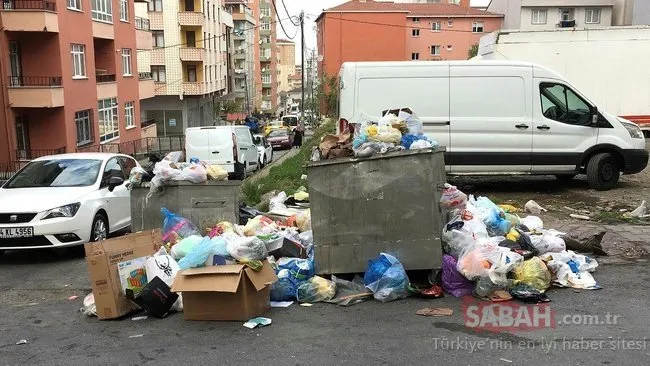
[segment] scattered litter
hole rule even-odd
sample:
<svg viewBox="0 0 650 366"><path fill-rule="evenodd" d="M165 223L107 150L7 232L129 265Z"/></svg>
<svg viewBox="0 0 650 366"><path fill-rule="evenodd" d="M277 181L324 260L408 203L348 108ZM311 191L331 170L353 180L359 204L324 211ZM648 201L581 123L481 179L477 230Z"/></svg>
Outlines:
<svg viewBox="0 0 650 366"><path fill-rule="evenodd" d="M130 338L139 338L144 336L144 334L136 334L138 335L132 335L128 337Z"/></svg>
<svg viewBox="0 0 650 366"><path fill-rule="evenodd" d="M426 316L432 316L436 317L449 316L453 315L453 310L449 308L422 308L424 309L417 310L416 313L417 315Z"/></svg>
<svg viewBox="0 0 650 366"><path fill-rule="evenodd" d="M301 303L300 306L307 307L311 307L314 305L311 303Z"/></svg>
<svg viewBox="0 0 650 366"><path fill-rule="evenodd" d="M605 256L609 254L602 249L602 240L607 231L601 231L583 240L580 240L569 235L562 235L561 237L564 241L566 246L566 250L570 250L583 253L592 253Z"/></svg>
<svg viewBox="0 0 650 366"><path fill-rule="evenodd" d="M507 359L501 358L500 359L500 360L508 363L512 363L513 361Z"/></svg>
<svg viewBox="0 0 650 366"><path fill-rule="evenodd" d="M75 295L71 295L73 296L68 297L68 301L69 300L71 301L76 299L80 296Z"/></svg>
<svg viewBox="0 0 650 366"><path fill-rule="evenodd" d="M258 317L251 319L242 325L245 327L251 329L253 329L257 327L263 327L271 324L272 322L273 321L269 318L261 317Z"/></svg>
<svg viewBox="0 0 650 366"><path fill-rule="evenodd" d="M542 213L543 212L547 212L547 210L541 206L536 202L534 200L530 200L525 204L524 208L525 212L532 213L530 214L538 215Z"/></svg>
<svg viewBox="0 0 650 366"><path fill-rule="evenodd" d="M623 215L629 218L640 218L645 216L646 214L647 207L646 206L646 201L644 200L638 207L628 214Z"/></svg>
<svg viewBox="0 0 650 366"><path fill-rule="evenodd" d="M307 180L307 176L308 175L305 174L301 175L301 180Z"/></svg>
<svg viewBox="0 0 650 366"><path fill-rule="evenodd" d="M564 206L564 209L575 212L576 210L567 206Z"/></svg>
<svg viewBox="0 0 650 366"><path fill-rule="evenodd" d="M133 321L137 321L144 320L148 319L148 316L137 316L130 319Z"/></svg>
<svg viewBox="0 0 650 366"><path fill-rule="evenodd" d="M576 219L583 220L591 220L591 217L583 215L575 214L570 214L569 216Z"/></svg>
<svg viewBox="0 0 650 366"><path fill-rule="evenodd" d="M295 302L291 301L271 301L270 304L271 307L280 308L286 308L290 306Z"/></svg>
<svg viewBox="0 0 650 366"><path fill-rule="evenodd" d="M69 287L73 284L67 284L65 285L63 286L65 287Z"/></svg>
<svg viewBox="0 0 650 366"><path fill-rule="evenodd" d="M17 340L16 345L22 345L30 343L25 339L22 339L18 341Z"/></svg>
<svg viewBox="0 0 650 366"><path fill-rule="evenodd" d="M39 304L40 303L34 302L30 303L24 304L16 304L12 306L15 307L20 307L31 306L35 306Z"/></svg>
<svg viewBox="0 0 650 366"><path fill-rule="evenodd" d="M90 317L95 316L97 316L97 313L95 301L93 293L89 293L84 299L83 302L83 306L80 310L83 314Z"/></svg>

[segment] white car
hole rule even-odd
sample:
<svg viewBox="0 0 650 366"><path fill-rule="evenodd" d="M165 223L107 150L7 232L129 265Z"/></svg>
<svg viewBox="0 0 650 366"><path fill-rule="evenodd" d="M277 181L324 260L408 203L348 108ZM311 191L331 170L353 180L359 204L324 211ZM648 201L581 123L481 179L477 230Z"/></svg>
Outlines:
<svg viewBox="0 0 650 366"><path fill-rule="evenodd" d="M127 155L103 153L76 153L42 157L32 161L19 171L0 188L0 250L10 250L67 247L105 239L110 234L127 228L131 225L130 194L126 183L132 168L139 166L136 160Z"/></svg>
<svg viewBox="0 0 650 366"><path fill-rule="evenodd" d="M258 151L259 155L259 162L262 168L273 161L273 149L271 143L267 140L265 136L261 134L254 134L254 141L257 146Z"/></svg>

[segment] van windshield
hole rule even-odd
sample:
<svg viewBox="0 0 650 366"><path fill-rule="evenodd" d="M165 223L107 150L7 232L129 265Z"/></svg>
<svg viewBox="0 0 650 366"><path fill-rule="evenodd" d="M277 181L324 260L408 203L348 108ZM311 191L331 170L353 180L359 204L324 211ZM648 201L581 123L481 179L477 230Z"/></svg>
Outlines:
<svg viewBox="0 0 650 366"><path fill-rule="evenodd" d="M283 120L286 123L290 126L294 127L297 126L298 122L298 119L299 118L291 116L293 117L284 117Z"/></svg>

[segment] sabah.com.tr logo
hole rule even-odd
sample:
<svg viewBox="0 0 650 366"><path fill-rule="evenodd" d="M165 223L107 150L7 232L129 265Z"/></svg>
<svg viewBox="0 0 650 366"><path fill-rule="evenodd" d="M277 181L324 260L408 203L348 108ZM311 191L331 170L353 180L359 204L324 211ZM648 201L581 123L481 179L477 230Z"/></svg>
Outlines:
<svg viewBox="0 0 650 366"><path fill-rule="evenodd" d="M462 304L462 309L465 327L479 331L490 331L494 332L513 331L528 331L542 329L555 328L557 324L555 318L555 311L552 310L549 303L543 303L532 305L518 303L509 301L505 302L488 302L482 301L469 297L464 297Z"/></svg>

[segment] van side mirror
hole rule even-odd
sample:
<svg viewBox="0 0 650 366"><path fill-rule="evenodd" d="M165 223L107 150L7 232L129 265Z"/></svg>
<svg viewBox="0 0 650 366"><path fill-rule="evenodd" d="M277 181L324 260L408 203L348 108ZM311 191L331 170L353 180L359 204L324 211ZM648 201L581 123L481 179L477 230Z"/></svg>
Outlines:
<svg viewBox="0 0 650 366"><path fill-rule="evenodd" d="M116 187L121 185L124 184L125 180L120 177L110 177L108 183L108 190L111 192L113 192Z"/></svg>
<svg viewBox="0 0 650 366"><path fill-rule="evenodd" d="M255 137L254 139L254 143L259 145L261 142L261 138L259 137Z"/></svg>
<svg viewBox="0 0 650 366"><path fill-rule="evenodd" d="M590 108L591 124L592 125L597 125L598 123L599 115L598 108L594 106Z"/></svg>

